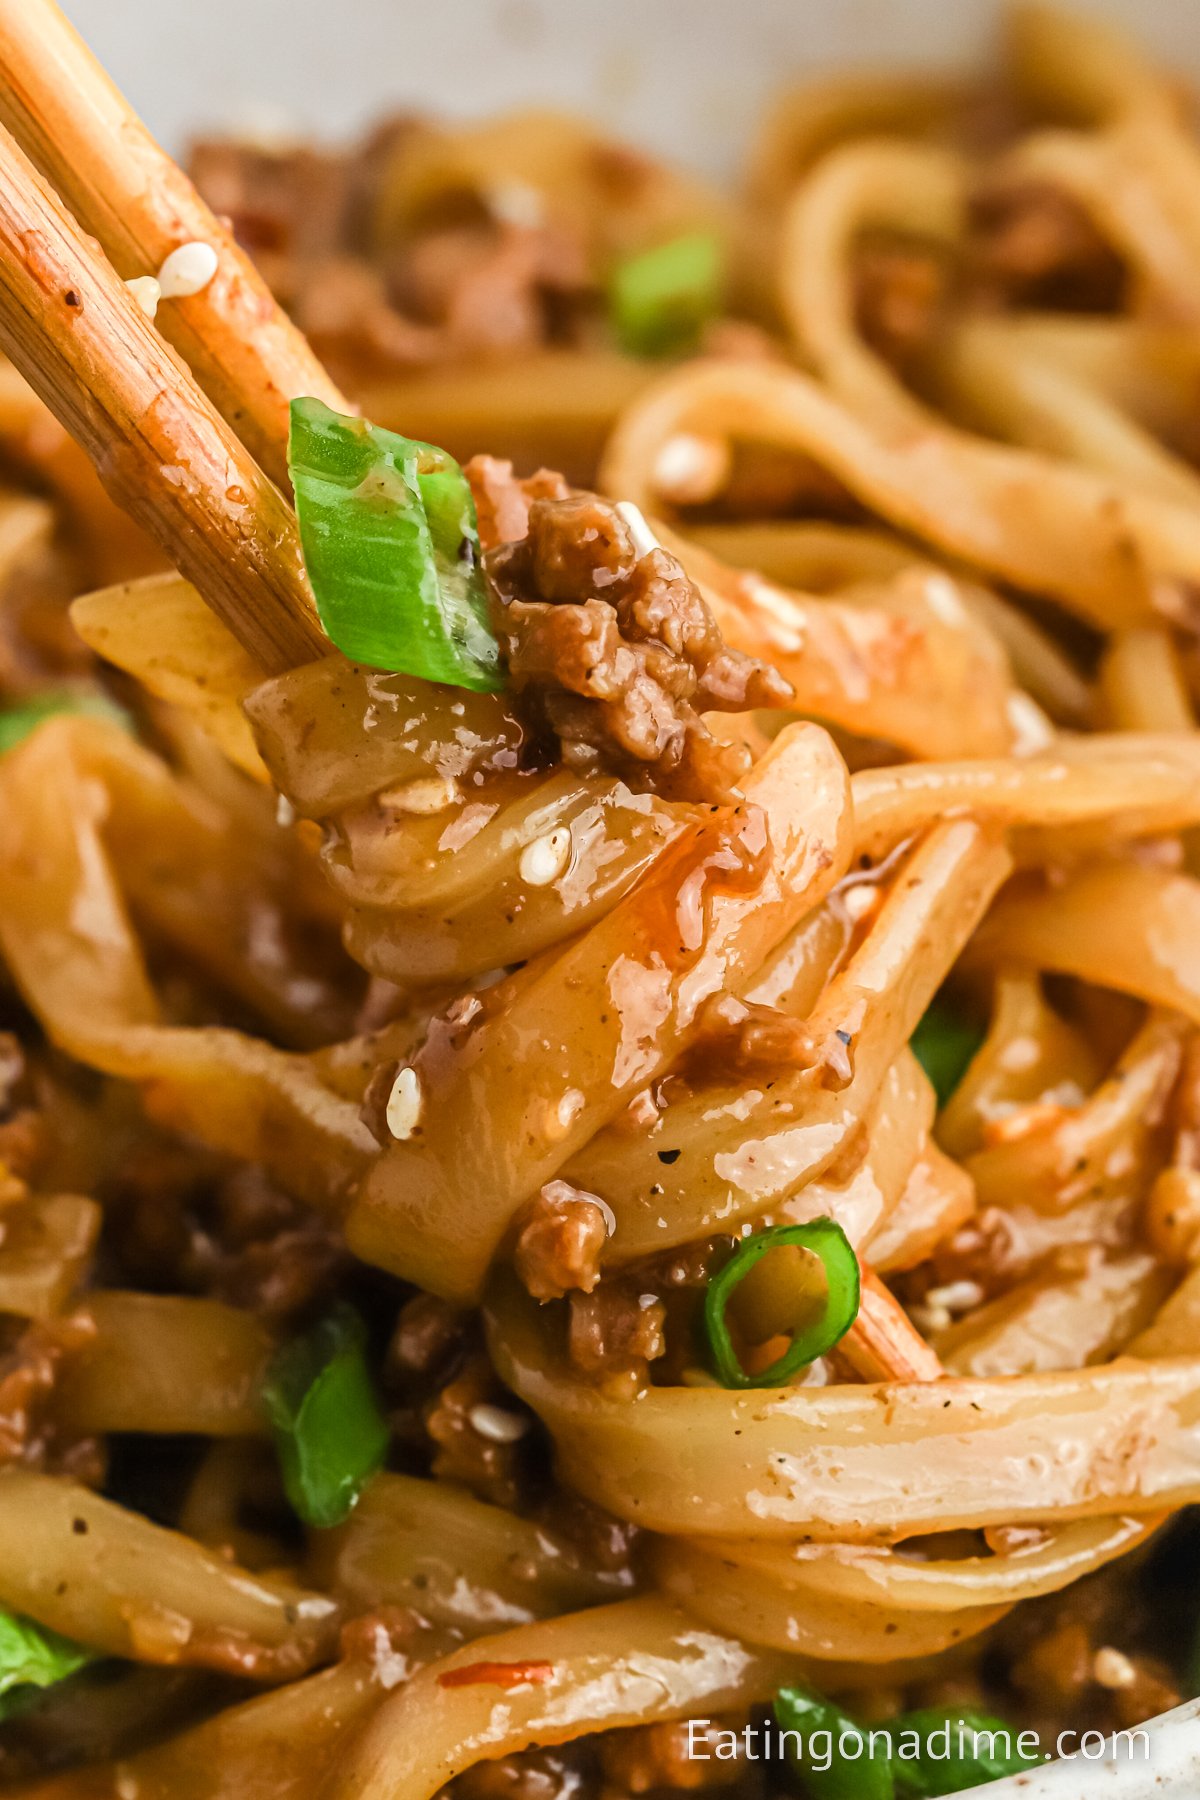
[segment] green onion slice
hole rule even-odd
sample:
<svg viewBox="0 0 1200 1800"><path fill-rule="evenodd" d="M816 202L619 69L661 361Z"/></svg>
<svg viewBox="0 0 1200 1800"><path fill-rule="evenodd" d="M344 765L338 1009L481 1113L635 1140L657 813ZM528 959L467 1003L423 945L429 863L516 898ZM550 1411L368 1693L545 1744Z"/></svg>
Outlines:
<svg viewBox="0 0 1200 1800"><path fill-rule="evenodd" d="M462 469L444 450L332 411L316 398L292 401L289 459L304 558L323 627L334 644L349 658L365 665L477 691L497 691L503 684L497 640L490 626L474 503Z"/></svg>
<svg viewBox="0 0 1200 1800"><path fill-rule="evenodd" d="M1042 1756L1017 1749L1020 1734L1002 1720L975 1709L929 1708L904 1714L887 1721L893 1744L892 1764L897 1800L936 1800L1043 1763Z"/></svg>
<svg viewBox="0 0 1200 1800"><path fill-rule="evenodd" d="M1021 1734L1001 1720L976 1709L932 1708L909 1712L866 1728L817 1691L798 1684L778 1690L773 1706L779 1728L799 1734L785 1750L809 1800L937 1800L1040 1764L1042 1756L1018 1748Z"/></svg>
<svg viewBox="0 0 1200 1800"><path fill-rule="evenodd" d="M339 1305L310 1332L288 1344L274 1357L262 1393L273 1432L287 1496L294 1510L306 1524L320 1528L336 1526L348 1516L366 1483L383 1462L390 1436L370 1379L366 1359L366 1334L362 1319L352 1306Z"/></svg>
<svg viewBox="0 0 1200 1800"><path fill-rule="evenodd" d="M32 733L45 719L62 714L74 714L105 719L130 730L131 722L124 710L101 694L64 691L46 691L0 708L0 754L10 751Z"/></svg>
<svg viewBox="0 0 1200 1800"><path fill-rule="evenodd" d="M611 276L609 294L610 317L618 340L632 354L651 357L692 349L705 323L720 310L723 279L723 255L719 238L707 232L684 235L619 263Z"/></svg>
<svg viewBox="0 0 1200 1800"><path fill-rule="evenodd" d="M986 1034L941 1002L935 1001L924 1014L910 1040L910 1046L935 1089L939 1108L945 1105L956 1090Z"/></svg>
<svg viewBox="0 0 1200 1800"><path fill-rule="evenodd" d="M891 1765L883 1751L884 1744L872 1745L867 1731L834 1703L810 1688L798 1685L779 1689L774 1702L774 1716L781 1729L798 1732L802 1751L798 1755L794 1746L788 1745L788 1757L809 1800L893 1800L896 1791ZM813 1742L814 1733L824 1735Z"/></svg>
<svg viewBox="0 0 1200 1800"><path fill-rule="evenodd" d="M709 1282L704 1301L704 1324L713 1371L725 1387L749 1388L780 1385L832 1347L847 1333L859 1310L861 1277L857 1258L842 1228L828 1217L811 1221L770 1227L742 1240L727 1265ZM828 1288L821 1316L796 1332L787 1351L766 1369L754 1375L744 1370L734 1349L726 1319L726 1310L733 1291L762 1257L776 1247L797 1246L816 1256L823 1265Z"/></svg>
<svg viewBox="0 0 1200 1800"><path fill-rule="evenodd" d="M20 1711L32 1696L33 1691L48 1688L67 1678L92 1661L95 1653L28 1619L0 1609L0 1721Z"/></svg>

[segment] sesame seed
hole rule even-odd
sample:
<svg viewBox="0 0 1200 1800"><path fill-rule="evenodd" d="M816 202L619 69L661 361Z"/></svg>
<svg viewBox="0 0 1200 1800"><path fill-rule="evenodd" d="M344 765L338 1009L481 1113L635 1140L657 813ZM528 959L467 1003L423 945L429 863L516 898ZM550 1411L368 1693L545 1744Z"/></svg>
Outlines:
<svg viewBox="0 0 1200 1800"><path fill-rule="evenodd" d="M846 913L851 921L859 921L877 909L882 902L883 895L878 885L874 883L857 883L843 890L841 897L842 903Z"/></svg>
<svg viewBox="0 0 1200 1800"><path fill-rule="evenodd" d="M287 796L281 793L278 797L276 808L276 822L279 827L287 829L296 823L297 814L294 806Z"/></svg>
<svg viewBox="0 0 1200 1800"><path fill-rule="evenodd" d="M720 440L682 431L667 439L659 451L654 463L652 478L654 487L663 498L677 504L701 504L711 499L723 486L729 470L728 448Z"/></svg>
<svg viewBox="0 0 1200 1800"><path fill-rule="evenodd" d="M198 241L191 241L175 248L164 260L157 277L163 300L191 297L199 293L211 282L217 271L219 258L216 251L211 245Z"/></svg>
<svg viewBox="0 0 1200 1800"><path fill-rule="evenodd" d="M580 1089L569 1089L559 1099L556 1110L557 1120L562 1130L568 1130L584 1107L585 1097Z"/></svg>
<svg viewBox="0 0 1200 1800"><path fill-rule="evenodd" d="M517 1443L527 1432L531 1423L527 1417L510 1412L498 1406L481 1403L471 1408L468 1414L469 1423L478 1435L500 1444Z"/></svg>
<svg viewBox="0 0 1200 1800"><path fill-rule="evenodd" d="M143 312L151 321L155 318L159 302L162 297L162 290L157 279L150 276L130 278L125 284Z"/></svg>
<svg viewBox="0 0 1200 1800"><path fill-rule="evenodd" d="M431 777L416 779L379 794L380 802L394 811L420 816L431 816L445 810L461 798L455 779L448 777Z"/></svg>
<svg viewBox="0 0 1200 1800"><path fill-rule="evenodd" d="M571 834L568 827L561 826L526 846L520 857L519 872L523 881L534 887L550 885L564 873L568 865L571 849Z"/></svg>
<svg viewBox="0 0 1200 1800"><path fill-rule="evenodd" d="M908 1310L911 1322L925 1335L948 1329L954 1321L951 1313L943 1307L915 1305Z"/></svg>
<svg viewBox="0 0 1200 1800"><path fill-rule="evenodd" d="M545 214L543 195L531 184L518 180L508 180L491 184L486 191L486 203L493 217L505 224L533 231L543 223Z"/></svg>
<svg viewBox="0 0 1200 1800"><path fill-rule="evenodd" d="M1056 734L1055 727L1042 708L1024 691L1018 690L1009 694L1006 701L1006 719L1013 736L1013 753L1018 756L1034 755L1048 748L1054 741Z"/></svg>
<svg viewBox="0 0 1200 1800"><path fill-rule="evenodd" d="M1113 1646L1103 1646L1096 1651L1093 1661L1092 1671L1095 1681L1104 1688L1114 1690L1129 1688L1136 1681L1136 1670L1130 1658Z"/></svg>
<svg viewBox="0 0 1200 1800"><path fill-rule="evenodd" d="M925 1296L926 1303L933 1308L945 1309L951 1313L965 1312L979 1305L984 1297L984 1290L978 1283L970 1280L962 1280L930 1289Z"/></svg>
<svg viewBox="0 0 1200 1800"><path fill-rule="evenodd" d="M422 1094L420 1080L416 1070L410 1066L400 1068L393 1084L386 1108L386 1123L391 1134L397 1141L405 1141L412 1136L418 1125L422 1104Z"/></svg>
<svg viewBox="0 0 1200 1800"><path fill-rule="evenodd" d="M624 520L630 531L638 557L642 557L661 547L649 527L640 509L632 502L622 501L617 503L616 510Z"/></svg>
<svg viewBox="0 0 1200 1800"><path fill-rule="evenodd" d="M960 629L967 621L969 616L964 605L958 585L951 578L940 572L921 574L914 571L915 580L910 581L909 586L915 586L916 592L924 598L931 611L944 623Z"/></svg>

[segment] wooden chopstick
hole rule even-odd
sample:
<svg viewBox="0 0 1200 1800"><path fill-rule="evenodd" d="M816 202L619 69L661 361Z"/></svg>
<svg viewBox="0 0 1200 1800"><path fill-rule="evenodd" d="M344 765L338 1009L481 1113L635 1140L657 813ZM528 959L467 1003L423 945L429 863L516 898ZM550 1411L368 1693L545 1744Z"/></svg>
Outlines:
<svg viewBox="0 0 1200 1800"><path fill-rule="evenodd" d="M51 182L85 230L97 238L120 277L153 276L169 252L188 241L208 243L220 253L218 273L199 295L163 305L158 322L215 406L265 470L286 491L287 410L290 399L313 394L342 412L353 410L224 225L217 220L183 172L157 144L52 0L0 0L0 120Z"/></svg>
<svg viewBox="0 0 1200 1800"><path fill-rule="evenodd" d="M138 305L96 244L83 233L10 134L0 126L0 345L48 407L86 450L114 499L142 525L267 672L274 672L327 653L303 568L294 513Z"/></svg>

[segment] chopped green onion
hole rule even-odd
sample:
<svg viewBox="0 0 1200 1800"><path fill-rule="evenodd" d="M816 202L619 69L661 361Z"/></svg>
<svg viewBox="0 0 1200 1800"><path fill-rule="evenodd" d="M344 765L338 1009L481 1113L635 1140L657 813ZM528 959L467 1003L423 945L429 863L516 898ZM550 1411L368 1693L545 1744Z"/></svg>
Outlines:
<svg viewBox="0 0 1200 1800"><path fill-rule="evenodd" d="M895 1785L889 1758L875 1753L886 1746L871 1743L868 1733L838 1706L813 1690L799 1685L780 1689L774 1700L774 1717L782 1730L798 1732L800 1748L788 1745L789 1760L800 1777L803 1790L810 1800L893 1800Z"/></svg>
<svg viewBox="0 0 1200 1800"><path fill-rule="evenodd" d="M346 656L365 665L477 691L495 691L503 685L497 640L490 627L474 503L461 467L441 449L336 413L316 398L292 401L289 461L305 562L325 632Z"/></svg>
<svg viewBox="0 0 1200 1800"><path fill-rule="evenodd" d="M969 1065L984 1039L985 1033L936 1000L926 1012L912 1035L910 1046L935 1089L939 1108L945 1105L959 1085Z"/></svg>
<svg viewBox="0 0 1200 1800"><path fill-rule="evenodd" d="M675 239L621 262L611 276L609 297L611 318L618 340L630 353L651 358L693 348L705 323L718 312L721 302L723 253L719 238L707 233L694 233Z"/></svg>
<svg viewBox="0 0 1200 1800"><path fill-rule="evenodd" d="M1040 1764L1041 1755L1020 1748L1022 1737L1003 1721L976 1709L930 1708L897 1716L871 1727L862 1726L830 1700L804 1685L779 1689L774 1702L774 1715L780 1728L798 1735L784 1747L808 1800L937 1800Z"/></svg>
<svg viewBox="0 0 1200 1800"><path fill-rule="evenodd" d="M827 1217L807 1222L770 1227L743 1240L722 1270L709 1282L704 1301L704 1324L714 1373L725 1387L762 1387L779 1385L834 1346L846 1334L857 1315L860 1299L860 1272L857 1258L841 1227ZM733 1290L767 1252L783 1246L798 1246L818 1258L824 1268L827 1290L820 1317L795 1332L787 1352L757 1375L746 1373L734 1349L725 1314Z"/></svg>
<svg viewBox="0 0 1200 1800"><path fill-rule="evenodd" d="M93 1652L28 1619L0 1609L0 1721L22 1709L35 1690L47 1688L70 1676L95 1658Z"/></svg>
<svg viewBox="0 0 1200 1800"><path fill-rule="evenodd" d="M904 1714L887 1721L893 1744L893 1768L897 1800L936 1800L1040 1764L1043 1757L1017 1748L1023 1733L1017 1734L1002 1720L974 1709L930 1708Z"/></svg>
<svg viewBox="0 0 1200 1800"><path fill-rule="evenodd" d="M273 1430L287 1497L295 1512L309 1525L323 1529L341 1523L351 1511L368 1480L383 1464L389 1433L373 1389L366 1362L366 1335L363 1321L353 1307L340 1304L309 1333L285 1346L275 1357L264 1385L263 1398Z"/></svg>
<svg viewBox="0 0 1200 1800"><path fill-rule="evenodd" d="M131 722L127 713L101 694L59 691L40 693L8 706L0 706L0 755L13 749L47 718L61 714L75 714L105 719L129 729Z"/></svg>

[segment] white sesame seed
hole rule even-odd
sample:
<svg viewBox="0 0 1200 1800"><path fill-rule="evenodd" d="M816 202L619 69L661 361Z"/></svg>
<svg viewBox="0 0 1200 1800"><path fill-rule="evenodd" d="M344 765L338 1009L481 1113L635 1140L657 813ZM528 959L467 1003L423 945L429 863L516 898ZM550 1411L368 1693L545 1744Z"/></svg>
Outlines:
<svg viewBox="0 0 1200 1800"><path fill-rule="evenodd" d="M909 1310L910 1319L920 1332L926 1335L947 1329L953 1324L953 1318L949 1311L943 1307L937 1307L914 1305Z"/></svg>
<svg viewBox="0 0 1200 1800"><path fill-rule="evenodd" d="M478 1435L500 1444L515 1443L527 1433L531 1422L527 1417L510 1412L498 1406L481 1403L471 1408L468 1414L469 1423Z"/></svg>
<svg viewBox="0 0 1200 1800"><path fill-rule="evenodd" d="M661 447L654 462L652 480L656 491L665 499L677 504L702 504L718 493L729 475L729 448L719 439L681 431L667 439Z"/></svg>
<svg viewBox="0 0 1200 1800"><path fill-rule="evenodd" d="M563 1131L568 1130L582 1110L585 1103L585 1096L580 1089L569 1089L559 1099L556 1110L558 1123Z"/></svg>
<svg viewBox="0 0 1200 1800"><path fill-rule="evenodd" d="M419 1077L415 1069L406 1065L400 1069L393 1084L386 1109L386 1122L392 1137L399 1141L405 1141L412 1136L417 1127L422 1107L422 1094Z"/></svg>
<svg viewBox="0 0 1200 1800"><path fill-rule="evenodd" d="M649 527L640 509L632 502L622 501L617 503L616 510L624 520L629 529L639 559L660 547L657 539Z"/></svg>
<svg viewBox="0 0 1200 1800"><path fill-rule="evenodd" d="M537 887L550 885L564 873L568 865L571 851L571 835L568 827L561 826L528 844L522 852L519 864L520 878L528 885Z"/></svg>
<svg viewBox="0 0 1200 1800"><path fill-rule="evenodd" d="M380 802L395 811L420 816L431 816L445 810L460 799L460 790L452 777L435 777L415 779L380 794Z"/></svg>
<svg viewBox="0 0 1200 1800"><path fill-rule="evenodd" d="M962 1313L979 1305L984 1297L984 1291L978 1283L970 1280L961 1280L930 1289L925 1296L926 1304L936 1309L943 1309L951 1313Z"/></svg>
<svg viewBox="0 0 1200 1800"><path fill-rule="evenodd" d="M914 571L909 585L915 588L918 594L923 595L931 610L942 622L958 627L962 626L968 617L957 585L951 578L939 572L926 573Z"/></svg>
<svg viewBox="0 0 1200 1800"><path fill-rule="evenodd" d="M877 883L860 882L846 888L841 895L842 904L849 919L857 922L876 910L882 902L882 892Z"/></svg>
<svg viewBox="0 0 1200 1800"><path fill-rule="evenodd" d="M125 283L143 313L151 320L155 318L159 302L162 296L160 284L153 276L143 276L129 279Z"/></svg>
<svg viewBox="0 0 1200 1800"><path fill-rule="evenodd" d="M1133 1685L1136 1679L1136 1670L1130 1658L1113 1646L1103 1646L1096 1651L1093 1661L1092 1672L1096 1683L1109 1690L1125 1689Z"/></svg>
<svg viewBox="0 0 1200 1800"><path fill-rule="evenodd" d="M286 795L280 793L277 800L276 811L276 822L279 827L286 829L295 824L297 816L295 807Z"/></svg>
<svg viewBox="0 0 1200 1800"><path fill-rule="evenodd" d="M1007 696L1005 709L1008 724L1013 735L1013 752L1018 756L1035 755L1045 750L1054 742L1056 735L1055 727L1044 711L1030 695L1021 690L1015 690Z"/></svg>
<svg viewBox="0 0 1200 1800"><path fill-rule="evenodd" d="M486 203L494 218L506 224L529 230L537 229L543 222L545 214L544 197L537 188L522 180L507 180L490 185L486 191Z"/></svg>
<svg viewBox="0 0 1200 1800"><path fill-rule="evenodd" d="M218 252L210 245L197 240L179 246L169 254L162 264L157 277L163 299L187 298L198 294L211 282L218 269Z"/></svg>

